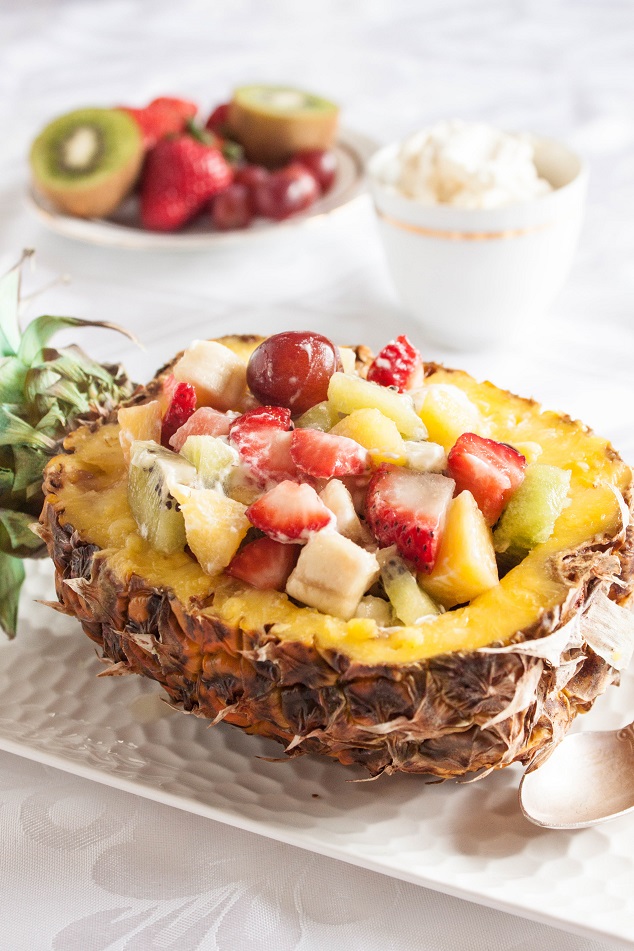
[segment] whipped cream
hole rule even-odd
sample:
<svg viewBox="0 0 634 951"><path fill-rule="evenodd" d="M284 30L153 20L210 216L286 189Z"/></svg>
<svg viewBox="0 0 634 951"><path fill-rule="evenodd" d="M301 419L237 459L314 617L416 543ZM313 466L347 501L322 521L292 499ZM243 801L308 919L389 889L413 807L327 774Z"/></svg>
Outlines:
<svg viewBox="0 0 634 951"><path fill-rule="evenodd" d="M534 160L534 148L528 136L504 132L484 123L451 120L440 122L411 136L402 143L396 157L384 170L383 181L400 193L427 206L443 204L474 209L494 208L535 198L552 191L552 186L539 176Z"/></svg>

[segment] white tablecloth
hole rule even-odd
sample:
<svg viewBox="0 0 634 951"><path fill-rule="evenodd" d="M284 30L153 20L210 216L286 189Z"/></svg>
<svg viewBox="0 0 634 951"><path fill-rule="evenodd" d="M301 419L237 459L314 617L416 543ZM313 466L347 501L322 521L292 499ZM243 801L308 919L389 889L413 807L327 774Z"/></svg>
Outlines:
<svg viewBox="0 0 634 951"><path fill-rule="evenodd" d="M76 244L45 232L24 208L25 154L36 130L52 115L82 104L141 103L155 95L183 93L211 106L244 80L286 81L322 92L344 103L344 124L384 141L438 118L457 115L566 138L585 152L593 167L588 213L573 277L557 303L547 336L539 339L526 328L525 342L513 352L466 354L458 359L468 370L580 417L613 440L631 462L634 443L627 406L632 406L634 211L634 6L627 0L592 3L494 0L372 0L321 4L142 0L23 0L0 5L0 268L12 264L23 246L38 248L37 284L67 273L73 282L50 290L40 303L48 311L120 321L141 335L148 348L127 361L136 375L145 376L181 342L218 332L338 326L340 339L380 344L396 332L407 331L425 346L411 319L398 309L385 269L369 202L361 201L318 227L215 253L167 254L125 253ZM0 757L0 949L11 951L143 951L147 949L277 951L424 949L428 951L597 951L608 946L310 854L2 753ZM88 339L93 354L116 356L118 342L101 336ZM427 358L450 358L436 348L425 347Z"/></svg>

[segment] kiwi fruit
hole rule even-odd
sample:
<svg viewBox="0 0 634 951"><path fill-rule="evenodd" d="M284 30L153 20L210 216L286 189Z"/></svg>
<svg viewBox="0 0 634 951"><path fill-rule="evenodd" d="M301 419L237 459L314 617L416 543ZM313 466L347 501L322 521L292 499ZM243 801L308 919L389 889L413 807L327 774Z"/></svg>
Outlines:
<svg viewBox="0 0 634 951"><path fill-rule="evenodd" d="M243 146L247 159L252 162L272 167L282 164L296 152L309 149L327 149L332 146L337 132L339 109L337 105L316 95L290 87L273 85L248 85L235 90L229 107L228 122L232 136Z"/></svg>
<svg viewBox="0 0 634 951"><path fill-rule="evenodd" d="M136 441L132 443L128 487L128 501L141 535L156 549L166 554L172 554L183 550L186 543L185 522L177 502L170 490L171 485L181 483L187 485L195 481L197 475L195 467L181 456L151 441Z"/></svg>
<svg viewBox="0 0 634 951"><path fill-rule="evenodd" d="M112 213L135 184L143 159L142 132L133 117L120 109L86 108L73 111L57 118L47 125L33 142L29 156L35 187L62 211L80 217L103 217Z"/></svg>

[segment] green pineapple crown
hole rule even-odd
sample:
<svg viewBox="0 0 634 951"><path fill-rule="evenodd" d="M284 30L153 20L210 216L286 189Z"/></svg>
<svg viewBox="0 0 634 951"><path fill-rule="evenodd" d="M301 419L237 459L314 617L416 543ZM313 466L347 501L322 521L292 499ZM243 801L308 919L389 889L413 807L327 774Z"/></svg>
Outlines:
<svg viewBox="0 0 634 951"><path fill-rule="evenodd" d="M43 315L30 322L22 332L19 325L21 265L33 252L25 252L19 263L0 279L0 625L10 637L16 632L18 594L24 577L23 557L37 557L44 553L43 542L30 528L38 517L43 503L42 474L48 459L59 451L64 437L77 426L109 414L116 405L130 396L134 388L121 366L102 365L94 361L75 345L57 349L48 346L50 340L59 330L72 327L101 327L129 334L113 324L66 317Z"/></svg>

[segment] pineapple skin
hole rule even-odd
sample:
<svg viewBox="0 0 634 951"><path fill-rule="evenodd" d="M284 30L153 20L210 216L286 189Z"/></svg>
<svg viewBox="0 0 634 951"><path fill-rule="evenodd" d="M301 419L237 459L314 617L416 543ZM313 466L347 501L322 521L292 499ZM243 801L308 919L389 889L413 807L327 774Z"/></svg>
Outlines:
<svg viewBox="0 0 634 951"><path fill-rule="evenodd" d="M562 739L577 713L586 712L611 683L618 682L618 672L585 643L568 651L565 659L577 662L572 676L563 683L556 670L534 657L516 653L499 654L465 650L439 654L409 663L364 663L341 649L317 649L312 642L309 610L302 640L281 640L265 625L248 630L214 615L209 590L189 601L179 600L173 587L153 583L134 573L125 585L97 546L76 532L64 514L64 485L75 480L72 439L67 442L70 455L57 457L47 466L42 531L55 565L57 593L63 611L79 619L87 635L101 647L107 667L102 674L138 673L160 682L176 707L208 719L227 722L282 743L289 757L313 752L365 768L372 776L398 771L428 774L445 779L476 771L500 768L517 761L528 765L545 756ZM512 644L550 635L581 611L598 585L615 601L623 603L634 590L634 532L631 522L624 540L615 534L593 537L560 559L569 584L568 595L513 635ZM536 683L530 705L493 725L489 722L506 710L522 683L534 675ZM426 374L450 372L429 363ZM610 563L610 578L604 567L606 558Z"/></svg>

